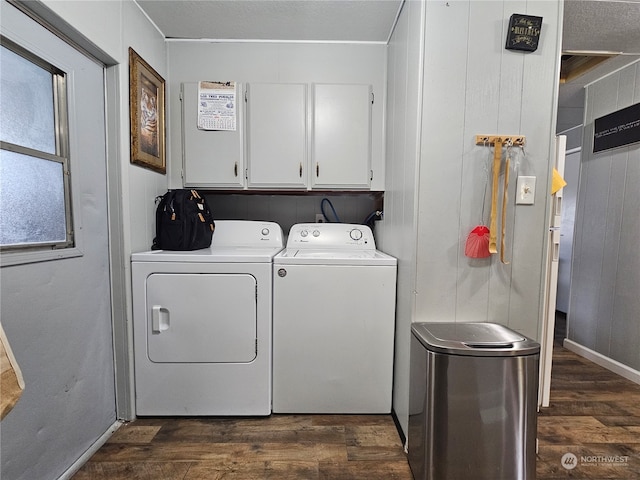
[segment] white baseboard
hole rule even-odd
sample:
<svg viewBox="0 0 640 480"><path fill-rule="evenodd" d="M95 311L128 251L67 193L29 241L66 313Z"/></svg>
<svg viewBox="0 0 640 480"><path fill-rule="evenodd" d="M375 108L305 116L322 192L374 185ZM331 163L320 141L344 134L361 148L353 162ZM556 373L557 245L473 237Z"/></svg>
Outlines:
<svg viewBox="0 0 640 480"><path fill-rule="evenodd" d="M564 339L563 346L569 350L615 373L635 383L640 384L640 372L630 367L599 353L568 339Z"/></svg>
<svg viewBox="0 0 640 480"><path fill-rule="evenodd" d="M70 480L80 469L106 442L120 427L123 423L122 421L118 420L106 431L69 467L57 480Z"/></svg>

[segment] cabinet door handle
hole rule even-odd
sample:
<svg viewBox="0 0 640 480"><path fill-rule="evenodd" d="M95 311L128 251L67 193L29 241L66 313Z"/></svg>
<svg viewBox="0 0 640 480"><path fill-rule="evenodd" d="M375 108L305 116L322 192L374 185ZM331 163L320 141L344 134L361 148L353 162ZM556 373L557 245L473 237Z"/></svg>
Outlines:
<svg viewBox="0 0 640 480"><path fill-rule="evenodd" d="M319 163L316 163L316 176L319 177Z"/></svg>
<svg viewBox="0 0 640 480"><path fill-rule="evenodd" d="M303 169L302 164L302 162L300 162L299 167L299 177L302 178Z"/></svg>
<svg viewBox="0 0 640 480"><path fill-rule="evenodd" d="M234 165L234 176L237 177L238 175L238 165L237 160Z"/></svg>

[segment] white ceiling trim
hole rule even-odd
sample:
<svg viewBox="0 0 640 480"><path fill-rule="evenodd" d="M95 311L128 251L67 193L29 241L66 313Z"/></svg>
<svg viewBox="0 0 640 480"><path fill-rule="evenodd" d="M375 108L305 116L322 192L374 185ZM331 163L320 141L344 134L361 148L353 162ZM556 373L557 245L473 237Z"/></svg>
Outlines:
<svg viewBox="0 0 640 480"><path fill-rule="evenodd" d="M332 40L294 40L260 39L218 39L212 38L208 39L204 38L193 39L185 38L165 38L165 43L174 43L187 42L192 43L196 42L211 43L258 43L281 44L366 44L387 45L388 41L354 41Z"/></svg>
<svg viewBox="0 0 640 480"><path fill-rule="evenodd" d="M144 16L151 24L162 37L166 39L164 34L157 24L155 22L136 0L133 0L133 2Z"/></svg>
<svg viewBox="0 0 640 480"><path fill-rule="evenodd" d="M385 44L389 44L390 42L400 17L403 7L404 9L405 2L408 0L402 0L399 6L397 11L386 41Z"/></svg>

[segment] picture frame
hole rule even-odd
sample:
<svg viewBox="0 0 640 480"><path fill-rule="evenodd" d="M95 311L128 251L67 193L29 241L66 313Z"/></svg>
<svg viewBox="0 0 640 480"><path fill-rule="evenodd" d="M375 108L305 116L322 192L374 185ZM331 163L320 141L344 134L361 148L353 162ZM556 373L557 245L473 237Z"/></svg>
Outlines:
<svg viewBox="0 0 640 480"><path fill-rule="evenodd" d="M136 51L129 47L130 118L130 162L166 175L166 158L165 143L166 139L165 124L165 81Z"/></svg>

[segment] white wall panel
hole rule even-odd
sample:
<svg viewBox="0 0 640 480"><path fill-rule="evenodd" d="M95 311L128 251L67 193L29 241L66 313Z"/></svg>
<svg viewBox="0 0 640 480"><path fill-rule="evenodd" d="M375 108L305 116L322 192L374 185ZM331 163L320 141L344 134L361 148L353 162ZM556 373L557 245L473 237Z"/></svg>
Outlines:
<svg viewBox="0 0 640 480"><path fill-rule="evenodd" d="M466 96L474 91L467 88L467 73L469 17L469 2L426 2L426 28L425 32L423 121L421 135L419 198L418 210L417 297L415 321L455 321L457 298L457 271L459 248L459 221L461 212L460 193L463 180L461 159L464 147L462 133L464 129ZM461 35L451 35L451 31L465 32Z"/></svg>
<svg viewBox="0 0 640 480"><path fill-rule="evenodd" d="M525 13L543 17L543 26L538 51L527 54L504 50L506 56L519 56L521 60L513 65L514 70L522 68L522 90L520 94L512 90L509 105L504 105L504 109L515 107L521 94L522 101L519 111L519 133L527 136L526 155L520 157L520 166L517 175L532 175L537 177L534 206L514 205L515 193L510 196L510 204L514 211L511 272L510 303L507 325L533 338L537 338L541 327L540 321L542 314L540 298L543 298L546 263L545 257L548 221L547 213L551 199L549 191L552 167L555 161L555 139L559 68L557 60L561 42L562 3L528 1L515 3L505 2L505 21L513 13ZM499 126L504 129L508 128L508 122ZM515 186L515 179L513 174L512 180Z"/></svg>
<svg viewBox="0 0 640 480"><path fill-rule="evenodd" d="M410 1L405 3L389 45L388 60L386 171L384 220L377 225L376 232L380 241L377 247L398 258L394 372L393 408L406 436L408 426L409 390L409 346L415 299L417 206L416 202L420 119L422 110L421 103L422 33L425 5L421 2Z"/></svg>
<svg viewBox="0 0 640 480"><path fill-rule="evenodd" d="M401 424L405 428L408 391L408 360L410 329L405 321L494 321L508 325L537 339L541 315L542 281L546 231L547 187L553 151L561 7L560 2L533 2L451 1L447 2L406 2L389 47L387 155L387 174L383 235L385 251L399 255L394 408ZM471 229L482 221L482 203L492 152L490 148L475 145L475 134L521 134L531 138L525 158L519 151L521 170L539 177L536 204L521 211L513 203L514 176L511 184L507 238L509 266L501 264L496 255L489 259L470 259L464 256L464 244ZM527 54L504 50L508 20L512 12L544 16L543 42L537 52ZM422 85L415 85L415 79L421 79L421 70L415 70L417 48L423 46L424 73ZM422 17L417 6L424 8L424 44L417 28ZM412 137L413 118L418 118L419 138ZM487 193L484 224L489 222L490 197ZM416 97L420 111L417 116L411 112ZM409 97L404 101L401 91L404 84ZM414 147L419 147L417 162Z"/></svg>
<svg viewBox="0 0 640 480"><path fill-rule="evenodd" d="M427 2L425 53L425 69L420 190L416 321L496 321L537 339L540 325L549 175L553 152L557 90L557 58L560 46L561 5L557 2L519 2L461 1L457 2ZM485 260L464 257L464 245L468 234L480 221L483 188L486 182L486 171L491 149L475 145L475 134L519 134L527 136L526 155L514 148L512 163L518 163L518 174L538 177L534 206L514 206L515 169L511 171L506 238L506 265L501 263L497 255ZM541 42L537 51L529 53L505 50L504 46L509 18L515 12L544 17ZM490 208L489 194L484 218L487 225Z"/></svg>

